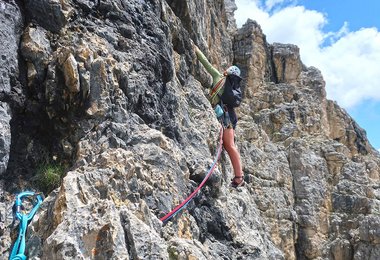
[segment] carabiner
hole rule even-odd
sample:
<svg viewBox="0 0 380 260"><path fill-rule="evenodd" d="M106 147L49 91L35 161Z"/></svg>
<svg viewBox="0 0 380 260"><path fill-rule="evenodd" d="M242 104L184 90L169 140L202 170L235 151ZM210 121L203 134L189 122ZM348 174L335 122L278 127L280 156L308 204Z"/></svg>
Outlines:
<svg viewBox="0 0 380 260"><path fill-rule="evenodd" d="M32 192L28 191L24 191L17 195L16 200L14 206L14 210L15 210L14 214L20 222L19 227L19 234L17 239L14 244L11 254L9 258L11 260L22 260L26 259L26 255L24 254L25 250L26 238L25 239L27 227L29 223L34 216L36 212L41 204L43 200L42 194ZM35 203L32 210L28 214L24 214L21 212L22 208L22 201L24 197L29 197L32 196L36 198L33 202Z"/></svg>

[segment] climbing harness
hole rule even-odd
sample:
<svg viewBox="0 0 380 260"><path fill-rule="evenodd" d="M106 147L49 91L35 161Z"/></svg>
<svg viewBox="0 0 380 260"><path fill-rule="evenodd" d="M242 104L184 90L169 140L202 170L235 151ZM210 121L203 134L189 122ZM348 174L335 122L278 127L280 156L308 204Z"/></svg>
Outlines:
<svg viewBox="0 0 380 260"><path fill-rule="evenodd" d="M14 244L9 260L23 260L27 259L25 252L25 246L26 242L25 239L27 227L29 223L33 218L35 214L40 206L43 200L42 194L32 192L28 191L24 191L17 195L13 210L14 210L14 216L20 221L19 226L19 234L17 239ZM25 197L33 197L33 203L34 205L32 210L28 214L24 214L21 212L23 209L22 202Z"/></svg>
<svg viewBox="0 0 380 260"><path fill-rule="evenodd" d="M195 197L198 192L204 185L211 175L215 169L223 148L223 126L222 124L220 131L220 137L218 150L215 158L211 167L203 180L199 186L180 204L176 207L170 212L160 219L162 222L166 222L178 213L187 206L188 203Z"/></svg>

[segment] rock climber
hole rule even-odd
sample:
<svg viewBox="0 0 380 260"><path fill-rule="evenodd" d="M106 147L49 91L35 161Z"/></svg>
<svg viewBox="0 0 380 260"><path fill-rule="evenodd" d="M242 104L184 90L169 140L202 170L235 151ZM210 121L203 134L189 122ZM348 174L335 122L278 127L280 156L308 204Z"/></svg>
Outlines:
<svg viewBox="0 0 380 260"><path fill-rule="evenodd" d="M224 90L224 86L227 77L231 76L237 78L240 82L240 69L236 66L230 66L224 73L220 73L208 60L195 44L192 45L198 59L210 75L212 76L213 80L209 98L210 102L218 116L224 128L223 137L223 146L228 154L234 170L234 178L231 179L231 186L235 188L245 184L241 161L239 151L238 151L234 141L235 130L237 123L237 116L234 107L222 104L221 99ZM222 107L222 111L216 111L221 107ZM212 93L212 90L217 90L216 93ZM220 85L219 90L217 85Z"/></svg>

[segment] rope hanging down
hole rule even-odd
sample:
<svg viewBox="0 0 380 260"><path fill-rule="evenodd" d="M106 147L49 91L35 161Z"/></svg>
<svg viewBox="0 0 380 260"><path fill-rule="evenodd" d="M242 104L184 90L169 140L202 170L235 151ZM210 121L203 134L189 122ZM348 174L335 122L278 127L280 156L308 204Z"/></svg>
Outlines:
<svg viewBox="0 0 380 260"><path fill-rule="evenodd" d="M166 215L159 219L163 222L166 222L187 206L187 205L195 196L198 192L204 185L211 175L215 169L221 154L223 146L222 147L223 141L223 126L221 126L220 133L219 145L217 153L212 165L205 177L201 183L185 200Z"/></svg>
<svg viewBox="0 0 380 260"><path fill-rule="evenodd" d="M17 195L13 210L14 212L15 218L19 219L20 223L19 224L19 234L17 239L14 244L11 254L9 258L11 260L23 260L27 259L26 254L25 256L26 239L25 237L28 224L33 218L43 200L42 194L37 194L33 192L26 191ZM22 200L25 197L34 197L34 202L33 200L34 205L32 210L27 214L21 214L22 209L23 211Z"/></svg>

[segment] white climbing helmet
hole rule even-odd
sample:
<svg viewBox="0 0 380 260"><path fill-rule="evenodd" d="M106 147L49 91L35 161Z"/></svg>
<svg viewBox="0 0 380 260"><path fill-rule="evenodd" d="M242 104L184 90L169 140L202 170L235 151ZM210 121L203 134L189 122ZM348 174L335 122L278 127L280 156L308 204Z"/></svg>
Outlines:
<svg viewBox="0 0 380 260"><path fill-rule="evenodd" d="M236 66L232 65L234 66L230 66L226 71L228 76L229 75L235 75L240 77L240 69Z"/></svg>

